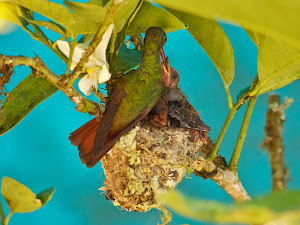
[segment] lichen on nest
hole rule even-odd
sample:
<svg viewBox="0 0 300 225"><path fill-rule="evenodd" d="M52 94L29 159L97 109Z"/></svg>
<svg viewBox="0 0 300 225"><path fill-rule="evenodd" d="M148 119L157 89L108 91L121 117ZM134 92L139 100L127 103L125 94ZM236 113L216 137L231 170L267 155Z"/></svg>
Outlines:
<svg viewBox="0 0 300 225"><path fill-rule="evenodd" d="M184 128L166 127L165 129L161 129L148 122L142 123L120 139L105 157L101 160L106 178L105 182L105 186L99 189L106 192L107 199L114 201L114 205L119 206L129 211L147 211L153 208L160 208L162 204L161 196L168 191L174 189L185 175L187 171L191 172L194 165L200 166L203 160L201 150L204 144L202 140L195 138L191 139L193 136L193 130Z"/></svg>

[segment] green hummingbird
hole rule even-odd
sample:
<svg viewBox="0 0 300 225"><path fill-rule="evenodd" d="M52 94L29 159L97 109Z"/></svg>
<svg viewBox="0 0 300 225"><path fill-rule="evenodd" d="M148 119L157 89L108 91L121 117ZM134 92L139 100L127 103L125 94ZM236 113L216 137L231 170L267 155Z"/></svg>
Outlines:
<svg viewBox="0 0 300 225"><path fill-rule="evenodd" d="M108 103L104 113L100 120L100 122L95 118L84 125L72 133L69 138L72 144L78 146L79 156L82 162L89 168L94 166L114 145L118 141L120 137L124 135L133 128L143 119L144 119L160 98L164 86L170 79L168 78L169 74L168 68L163 51L163 47L167 39L165 33L161 28L155 27L151 27L146 32L144 42L144 47L140 65L136 70L132 70L121 77L117 83L115 88L109 97ZM163 63L161 63L160 54L162 58Z"/></svg>

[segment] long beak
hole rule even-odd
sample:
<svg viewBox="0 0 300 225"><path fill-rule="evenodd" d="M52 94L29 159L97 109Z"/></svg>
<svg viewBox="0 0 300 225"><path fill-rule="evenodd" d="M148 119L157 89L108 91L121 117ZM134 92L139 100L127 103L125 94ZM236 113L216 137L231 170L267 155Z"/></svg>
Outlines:
<svg viewBox="0 0 300 225"><path fill-rule="evenodd" d="M160 50L160 54L162 58L163 63L165 64L166 61L165 56L163 49L162 47Z"/></svg>
<svg viewBox="0 0 300 225"><path fill-rule="evenodd" d="M165 87L169 87L171 83L171 77L169 61L168 57L166 58L162 47L160 50L160 54L162 58L162 65L163 75L162 79Z"/></svg>

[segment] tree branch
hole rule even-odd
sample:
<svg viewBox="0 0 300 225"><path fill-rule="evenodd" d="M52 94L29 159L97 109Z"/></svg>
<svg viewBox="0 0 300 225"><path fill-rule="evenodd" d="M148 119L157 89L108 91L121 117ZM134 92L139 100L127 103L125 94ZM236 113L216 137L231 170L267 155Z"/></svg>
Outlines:
<svg viewBox="0 0 300 225"><path fill-rule="evenodd" d="M201 162L194 162L193 165L194 170L194 174L203 178L204 179L210 178L218 184L220 188L224 189L237 203L249 200L251 199L242 184L238 176L238 173L229 170L227 164L225 160L222 156L219 155L215 157L214 161L208 160L204 160ZM207 137L207 143L200 148L200 152L208 152L215 147L214 145L209 137Z"/></svg>
<svg viewBox="0 0 300 225"><path fill-rule="evenodd" d="M104 106L98 104L92 101L88 100L81 95L72 87L66 87L62 81L61 77L56 75L51 71L48 68L38 56L33 58L22 56L5 56L0 54L0 66L1 68L5 67L12 68L18 65L24 65L29 67L32 69L32 73L35 75L43 78L52 84L68 96L71 101L72 101L77 105L76 110L84 113L88 112L90 114L98 116L104 111Z"/></svg>
<svg viewBox="0 0 300 225"><path fill-rule="evenodd" d="M286 182L287 178L286 175L287 169L284 165L284 151L283 140L282 136L283 124L285 120L285 109L289 106L293 99L287 98L283 104L281 104L281 100L279 95L269 95L268 104L269 102L268 110L266 114L265 135L265 139L262 144L262 147L266 148L269 152L270 163L272 171L272 190L275 191L286 190Z"/></svg>

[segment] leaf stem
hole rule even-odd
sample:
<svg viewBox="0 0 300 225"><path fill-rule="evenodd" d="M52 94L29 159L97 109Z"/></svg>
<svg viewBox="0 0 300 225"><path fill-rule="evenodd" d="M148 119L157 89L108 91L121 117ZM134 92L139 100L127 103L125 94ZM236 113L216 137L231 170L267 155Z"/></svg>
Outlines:
<svg viewBox="0 0 300 225"><path fill-rule="evenodd" d="M218 137L213 149L211 151L209 155L209 159L213 160L215 157L223 139L226 132L230 124L230 123L234 116L236 112L235 108L232 108L230 109L224 124Z"/></svg>
<svg viewBox="0 0 300 225"><path fill-rule="evenodd" d="M215 157L222 141L227 130L230 124L230 123L234 117L234 116L237 111L248 99L248 92L245 92L241 97L230 109L228 113L227 117L219 135L213 149L211 151L209 155L209 159L213 160Z"/></svg>
<svg viewBox="0 0 300 225"><path fill-rule="evenodd" d="M257 96L255 95L250 98L245 114L242 124L237 141L232 155L231 159L229 163L229 167L228 167L230 171L236 172L242 148L247 132L248 127L250 122L251 116L256 102Z"/></svg>
<svg viewBox="0 0 300 225"><path fill-rule="evenodd" d="M230 109L234 106L233 105L231 94L229 88L229 86L224 86L226 93L227 96L229 109Z"/></svg>
<svg viewBox="0 0 300 225"><path fill-rule="evenodd" d="M209 159L213 161L215 157L226 132L228 128L230 123L234 116L237 110L252 96L253 89L254 89L258 86L259 82L259 79L257 74L253 82L249 91L243 93L242 95L236 103L231 107L230 106L230 101L232 105L232 99L230 94L229 87L224 86L227 94L229 107L229 112L226 119L221 131L214 146L209 155Z"/></svg>
<svg viewBox="0 0 300 225"><path fill-rule="evenodd" d="M12 211L11 210L7 216L4 221L4 225L8 225L8 223L10 219L14 212Z"/></svg>
<svg viewBox="0 0 300 225"><path fill-rule="evenodd" d="M1 225L4 225L5 219L5 215L2 207L1 198L0 200L0 215Z"/></svg>

